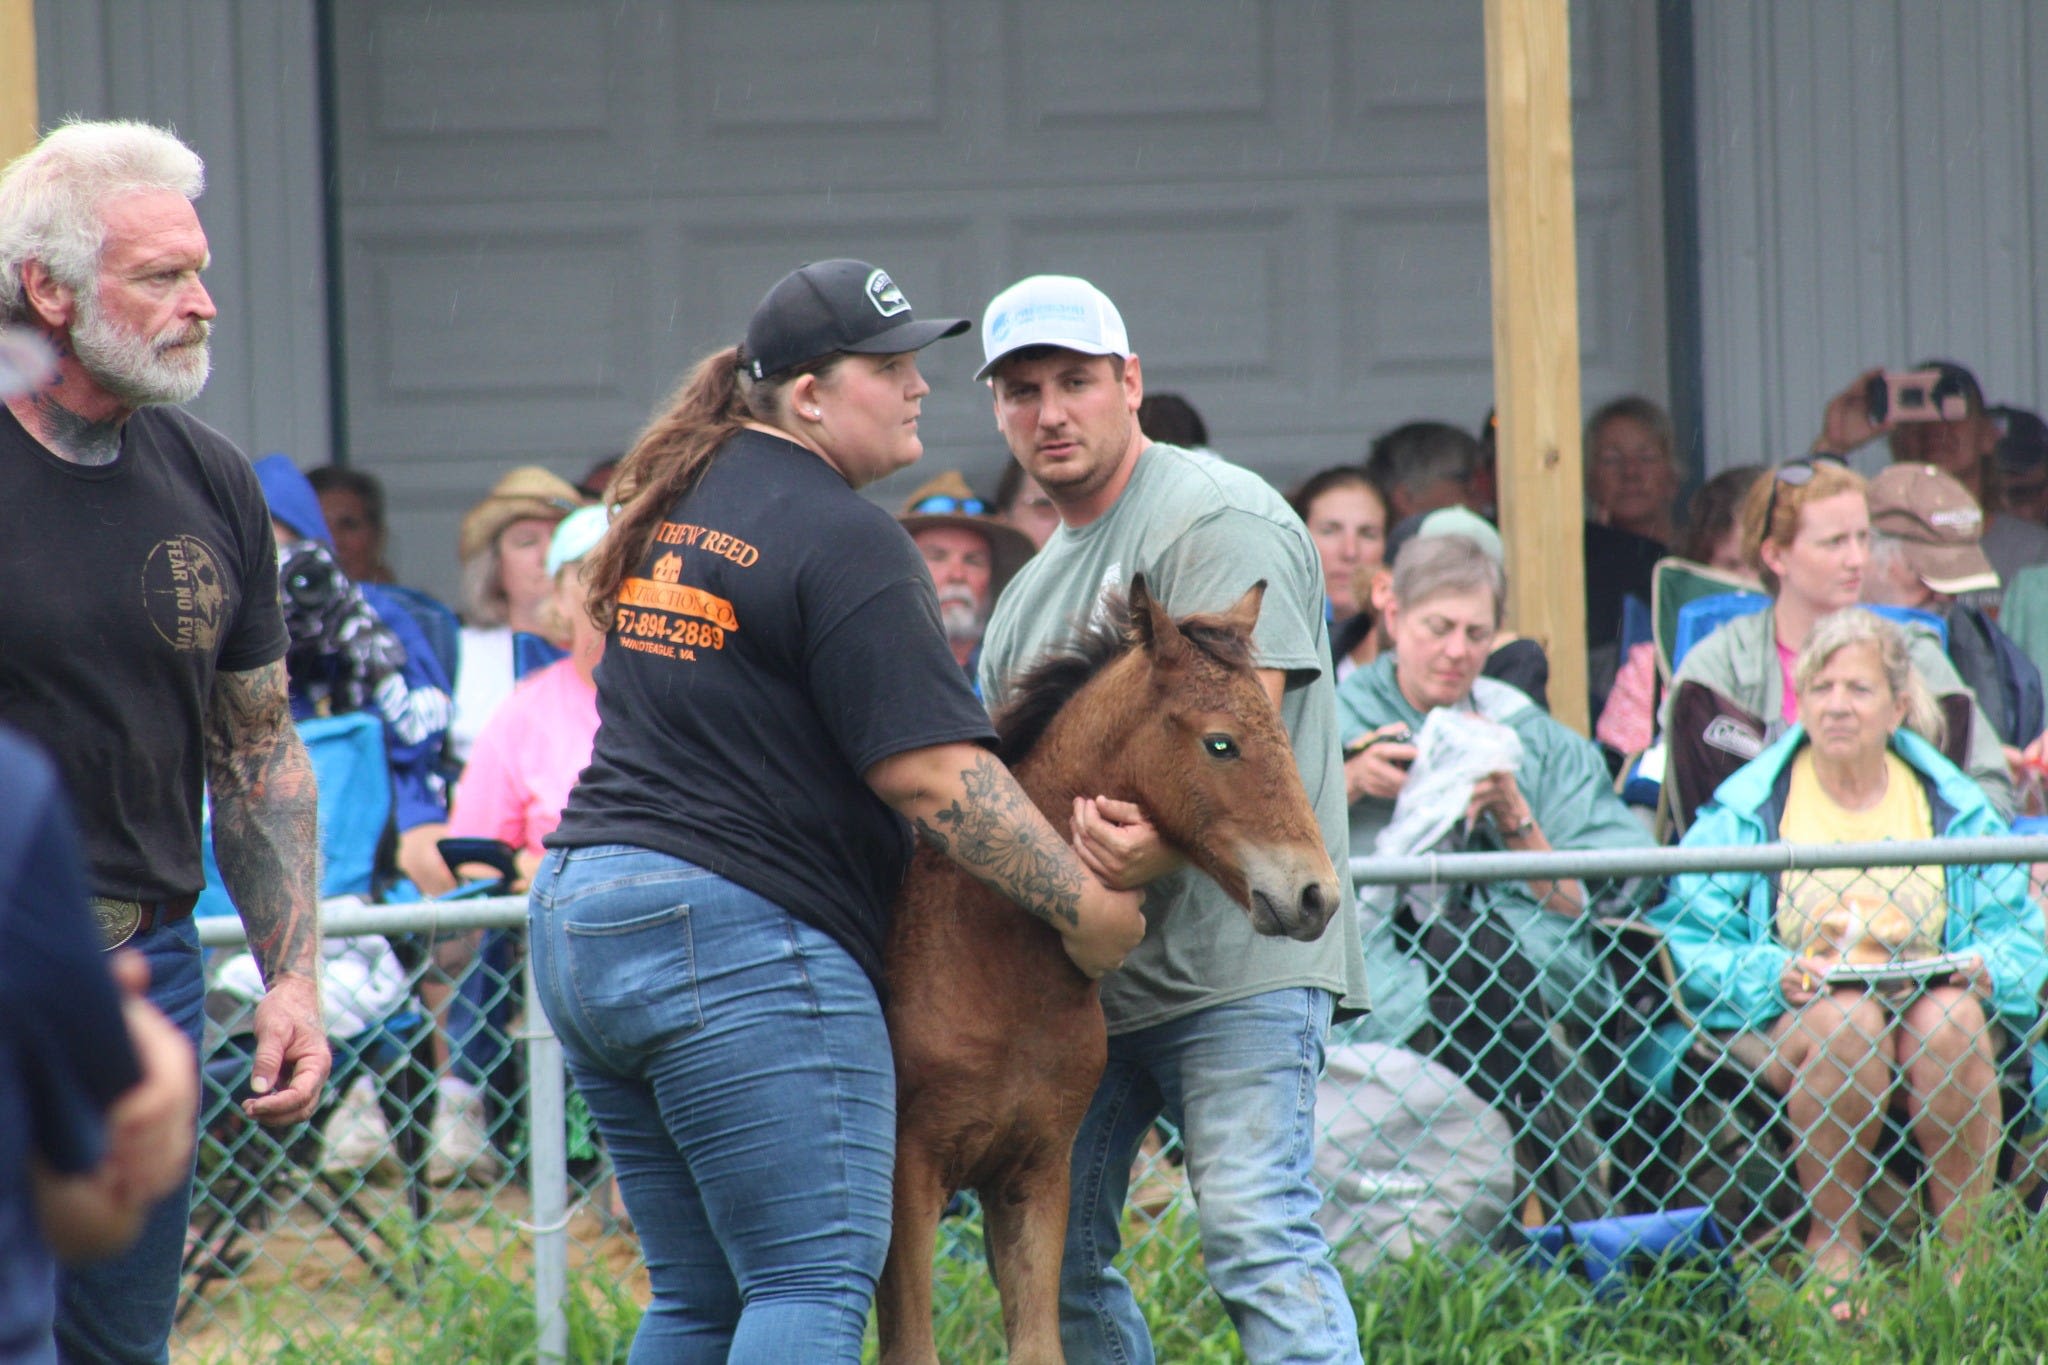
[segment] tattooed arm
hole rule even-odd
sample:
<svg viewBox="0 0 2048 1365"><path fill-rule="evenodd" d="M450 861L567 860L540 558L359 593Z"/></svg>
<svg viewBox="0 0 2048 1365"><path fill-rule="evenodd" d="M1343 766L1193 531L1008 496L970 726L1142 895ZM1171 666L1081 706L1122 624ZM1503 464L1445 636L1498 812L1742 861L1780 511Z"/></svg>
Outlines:
<svg viewBox="0 0 2048 1365"><path fill-rule="evenodd" d="M291 720L282 661L252 670L217 674L205 719L206 766L213 806L214 848L224 884L238 907L268 990L255 1015L256 1046L250 1115L280 1126L304 1120L316 1104L331 1063L319 1002L316 787L310 760Z"/></svg>
<svg viewBox="0 0 2048 1365"><path fill-rule="evenodd" d="M1061 932L1068 955L1091 978L1115 968L1143 936L1144 924L1137 895L1105 889L1086 870L1001 763L983 748L965 743L934 746L898 754L876 764L864 775L871 788L916 826L921 837L977 879Z"/></svg>

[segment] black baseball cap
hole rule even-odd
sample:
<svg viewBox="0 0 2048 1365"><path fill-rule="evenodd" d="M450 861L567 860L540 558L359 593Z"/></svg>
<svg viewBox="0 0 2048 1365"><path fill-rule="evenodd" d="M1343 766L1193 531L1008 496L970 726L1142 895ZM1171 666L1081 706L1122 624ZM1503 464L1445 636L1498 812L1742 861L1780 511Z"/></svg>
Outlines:
<svg viewBox="0 0 2048 1365"><path fill-rule="evenodd" d="M972 324L966 319L915 320L909 302L886 272L863 261L842 258L810 263L790 273L769 290L749 320L740 363L756 379L767 378L831 353L890 354L917 351L937 340L966 332Z"/></svg>

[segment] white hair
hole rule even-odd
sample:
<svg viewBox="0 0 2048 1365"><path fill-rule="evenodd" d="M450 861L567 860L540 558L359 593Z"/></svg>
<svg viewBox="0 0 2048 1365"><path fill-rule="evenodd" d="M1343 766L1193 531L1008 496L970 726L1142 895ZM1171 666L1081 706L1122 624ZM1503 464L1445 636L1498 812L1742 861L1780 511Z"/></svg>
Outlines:
<svg viewBox="0 0 2048 1365"><path fill-rule="evenodd" d="M101 209L108 200L136 192L171 191L195 201L205 188L202 158L169 131L137 121L69 121L52 132L0 172L0 320L29 321L22 276L27 261L40 261L56 281L78 292L91 289L106 234Z"/></svg>
<svg viewBox="0 0 2048 1365"><path fill-rule="evenodd" d="M1908 636L1898 625L1866 609L1852 606L1829 614L1816 623L1795 661L1793 675L1795 694L1804 694L1825 666L1841 649L1868 643L1876 648L1881 671L1894 697L1906 701L1905 725L1938 746L1944 742L1945 720L1938 702L1912 663Z"/></svg>

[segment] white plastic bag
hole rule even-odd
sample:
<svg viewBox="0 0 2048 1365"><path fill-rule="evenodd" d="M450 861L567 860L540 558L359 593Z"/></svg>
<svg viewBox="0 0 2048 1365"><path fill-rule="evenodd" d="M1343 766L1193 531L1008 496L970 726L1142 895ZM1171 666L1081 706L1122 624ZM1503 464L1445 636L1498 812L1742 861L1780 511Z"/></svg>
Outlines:
<svg viewBox="0 0 2048 1365"><path fill-rule="evenodd" d="M1523 744L1513 729L1468 710L1442 706L1430 712L1414 742L1418 752L1396 802L1393 817L1376 838L1375 853L1380 856L1410 856L1435 849L1463 820L1477 784L1494 773L1518 771L1524 754Z"/></svg>

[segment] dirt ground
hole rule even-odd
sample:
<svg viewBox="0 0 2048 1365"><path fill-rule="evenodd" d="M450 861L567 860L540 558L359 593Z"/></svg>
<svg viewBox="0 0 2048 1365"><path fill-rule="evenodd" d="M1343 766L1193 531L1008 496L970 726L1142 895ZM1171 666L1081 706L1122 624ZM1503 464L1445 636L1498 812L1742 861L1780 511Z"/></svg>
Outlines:
<svg viewBox="0 0 2048 1365"><path fill-rule="evenodd" d="M369 1315L419 1312L381 1284L338 1234L322 1226L314 1210L301 1202L267 1229L257 1256L234 1279L207 1284L201 1299L172 1335L171 1358L180 1365L268 1358L275 1351L282 1333L317 1339L357 1325ZM488 1190L458 1188L433 1191L429 1215L433 1229L449 1252L474 1265L492 1264L530 1289L531 1235L517 1225L530 1217L530 1202L526 1190L510 1185ZM598 1266L605 1278L646 1304L650 1296L637 1242L629 1232L608 1223L590 1198L574 1201L568 1230L571 1273ZM364 1186L361 1197L372 1216L403 1226L404 1202L396 1186ZM295 1292L277 1292L287 1283Z"/></svg>

